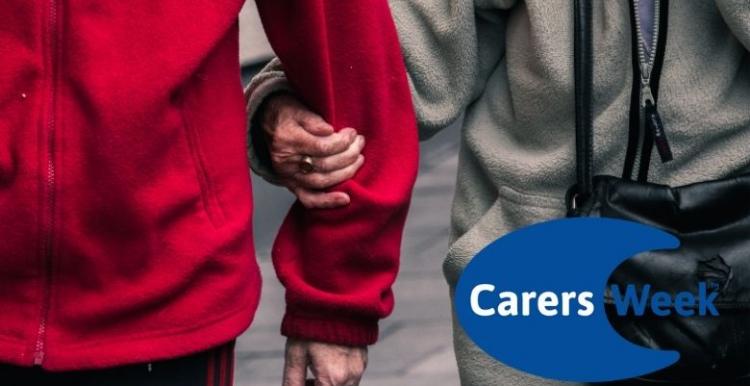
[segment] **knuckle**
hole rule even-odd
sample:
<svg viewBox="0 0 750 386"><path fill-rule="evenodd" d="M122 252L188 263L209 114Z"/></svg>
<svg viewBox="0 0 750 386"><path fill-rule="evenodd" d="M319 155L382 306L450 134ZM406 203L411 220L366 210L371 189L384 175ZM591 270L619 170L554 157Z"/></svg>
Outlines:
<svg viewBox="0 0 750 386"><path fill-rule="evenodd" d="M275 152L271 152L270 157L272 162L277 163L282 163L284 159L284 157L277 151L273 151Z"/></svg>
<svg viewBox="0 0 750 386"><path fill-rule="evenodd" d="M270 136L273 141L278 141L283 138L286 134L287 128L287 124L284 122L279 122L274 125L273 126L271 131L270 129Z"/></svg>
<svg viewBox="0 0 750 386"><path fill-rule="evenodd" d="M286 174L290 180L294 183L296 187L302 188L306 188L307 183L305 179L304 180L304 175L300 174L297 168L287 167L284 174Z"/></svg>
<svg viewBox="0 0 750 386"><path fill-rule="evenodd" d="M279 165L274 167L276 174L285 180L283 184L291 189L296 187L300 184L296 176L294 171L289 168L288 165Z"/></svg>
<svg viewBox="0 0 750 386"><path fill-rule="evenodd" d="M308 199L309 198L298 197L303 206L307 209L314 209L315 207L315 203Z"/></svg>
<svg viewBox="0 0 750 386"><path fill-rule="evenodd" d="M332 375L332 381L333 379L335 385L347 385L349 380L351 379L350 375L347 371L343 370L338 370L333 374Z"/></svg>
<svg viewBox="0 0 750 386"><path fill-rule="evenodd" d="M316 165L318 170L326 172L333 170L335 165L333 161L327 158L323 158L318 161L317 165Z"/></svg>
<svg viewBox="0 0 750 386"><path fill-rule="evenodd" d="M328 376L321 376L317 378L317 383L318 381L320 385L325 386L338 386L338 385L335 380ZM318 382L316 385L317 386Z"/></svg>
<svg viewBox="0 0 750 386"><path fill-rule="evenodd" d="M318 117L311 112L309 111L305 111L303 116L301 118L301 122L307 125L313 125L319 123Z"/></svg>
<svg viewBox="0 0 750 386"><path fill-rule="evenodd" d="M325 375L320 377L319 380L323 382L324 385L342 386L345 385L349 378L345 371L338 369L329 369Z"/></svg>
<svg viewBox="0 0 750 386"><path fill-rule="evenodd" d="M306 175L302 174L298 174L297 177L304 187L309 188L315 188L315 175L313 174L308 174Z"/></svg>
<svg viewBox="0 0 750 386"><path fill-rule="evenodd" d="M278 120L281 122L287 122L293 120L298 109L290 103L283 103L278 106L277 115L278 113Z"/></svg>
<svg viewBox="0 0 750 386"><path fill-rule="evenodd" d="M331 142L323 141L318 141L317 144L317 150L324 154L330 154L332 151L333 145Z"/></svg>
<svg viewBox="0 0 750 386"><path fill-rule="evenodd" d="M330 145L331 151L341 151L345 150L349 147L350 143L348 143L345 137L339 137L332 141L331 141Z"/></svg>
<svg viewBox="0 0 750 386"><path fill-rule="evenodd" d="M314 188L316 184L317 180L317 174L300 174L298 178L306 187L310 188Z"/></svg>
<svg viewBox="0 0 750 386"><path fill-rule="evenodd" d="M270 158L272 163L276 165L283 164L287 159L287 157L276 152L272 153L271 152Z"/></svg>
<svg viewBox="0 0 750 386"><path fill-rule="evenodd" d="M285 147L285 144L281 143L281 142L274 139L273 138L270 142L269 150L272 154L275 153L281 153Z"/></svg>
<svg viewBox="0 0 750 386"><path fill-rule="evenodd" d="M292 128L288 125L285 125L281 127L281 129L276 131L274 135L274 142L281 144L286 144L292 142L294 137Z"/></svg>
<svg viewBox="0 0 750 386"><path fill-rule="evenodd" d="M307 115L311 113L309 110L302 105L298 104L295 103L294 105L290 106L290 112L293 113L298 120L304 120Z"/></svg>
<svg viewBox="0 0 750 386"><path fill-rule="evenodd" d="M350 152L352 153L347 154L345 158L345 161L347 165L355 164L359 157L359 153L357 152Z"/></svg>
<svg viewBox="0 0 750 386"><path fill-rule="evenodd" d="M313 183L316 189L323 189L328 187L329 186L328 179L324 177L320 176L322 177L317 177L315 178Z"/></svg>
<svg viewBox="0 0 750 386"><path fill-rule="evenodd" d="M270 151L271 155L278 154L285 154L288 147L286 143L279 141L273 140L270 144L269 149L269 153Z"/></svg>

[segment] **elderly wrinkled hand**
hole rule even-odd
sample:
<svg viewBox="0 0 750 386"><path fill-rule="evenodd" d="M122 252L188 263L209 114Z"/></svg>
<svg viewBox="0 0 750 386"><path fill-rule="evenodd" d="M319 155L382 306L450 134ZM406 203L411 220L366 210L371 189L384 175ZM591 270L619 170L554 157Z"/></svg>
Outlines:
<svg viewBox="0 0 750 386"><path fill-rule="evenodd" d="M362 152L365 144L365 138L350 127L335 132L333 127L289 93L282 93L269 97L260 116L260 122L267 139L269 153L272 166L279 178L280 183L294 193L306 208L333 208L347 205L350 201L349 195L343 192L325 190L352 178L364 163Z"/></svg>
<svg viewBox="0 0 750 386"><path fill-rule="evenodd" d="M308 385L323 386L355 386L359 385L367 364L367 358L368 350L366 346L358 347L351 347L319 342L288 339L285 352L285 361L282 386L304 386ZM305 380L309 368L315 380Z"/></svg>

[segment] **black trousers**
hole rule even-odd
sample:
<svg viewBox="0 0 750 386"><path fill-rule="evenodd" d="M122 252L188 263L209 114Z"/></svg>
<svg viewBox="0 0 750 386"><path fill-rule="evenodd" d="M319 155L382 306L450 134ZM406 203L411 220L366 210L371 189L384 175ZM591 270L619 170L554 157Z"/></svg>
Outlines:
<svg viewBox="0 0 750 386"><path fill-rule="evenodd" d="M234 350L234 341L219 347L195 354L175 359L99 370L63 372L48 372L36 367L22 367L0 364L0 384L10 386L233 386Z"/></svg>

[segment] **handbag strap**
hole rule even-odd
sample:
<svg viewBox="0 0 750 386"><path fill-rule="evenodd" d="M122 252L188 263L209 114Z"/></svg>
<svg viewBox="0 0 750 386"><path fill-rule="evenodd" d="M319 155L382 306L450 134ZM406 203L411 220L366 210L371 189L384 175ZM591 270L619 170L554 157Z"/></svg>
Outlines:
<svg viewBox="0 0 750 386"><path fill-rule="evenodd" d="M576 196L588 197L592 194L593 186L592 177L593 161L593 120L592 99L593 79L592 4L591 0L574 0L574 65L575 99L576 151L576 163L577 179Z"/></svg>

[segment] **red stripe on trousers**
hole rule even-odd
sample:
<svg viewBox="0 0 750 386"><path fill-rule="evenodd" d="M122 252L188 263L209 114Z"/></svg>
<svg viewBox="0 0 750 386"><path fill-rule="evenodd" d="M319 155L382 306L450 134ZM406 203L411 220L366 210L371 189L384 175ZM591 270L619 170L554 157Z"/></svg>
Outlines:
<svg viewBox="0 0 750 386"><path fill-rule="evenodd" d="M207 365L206 386L216 386L213 381L214 379L214 366L215 368L214 354L212 353L208 356Z"/></svg>

